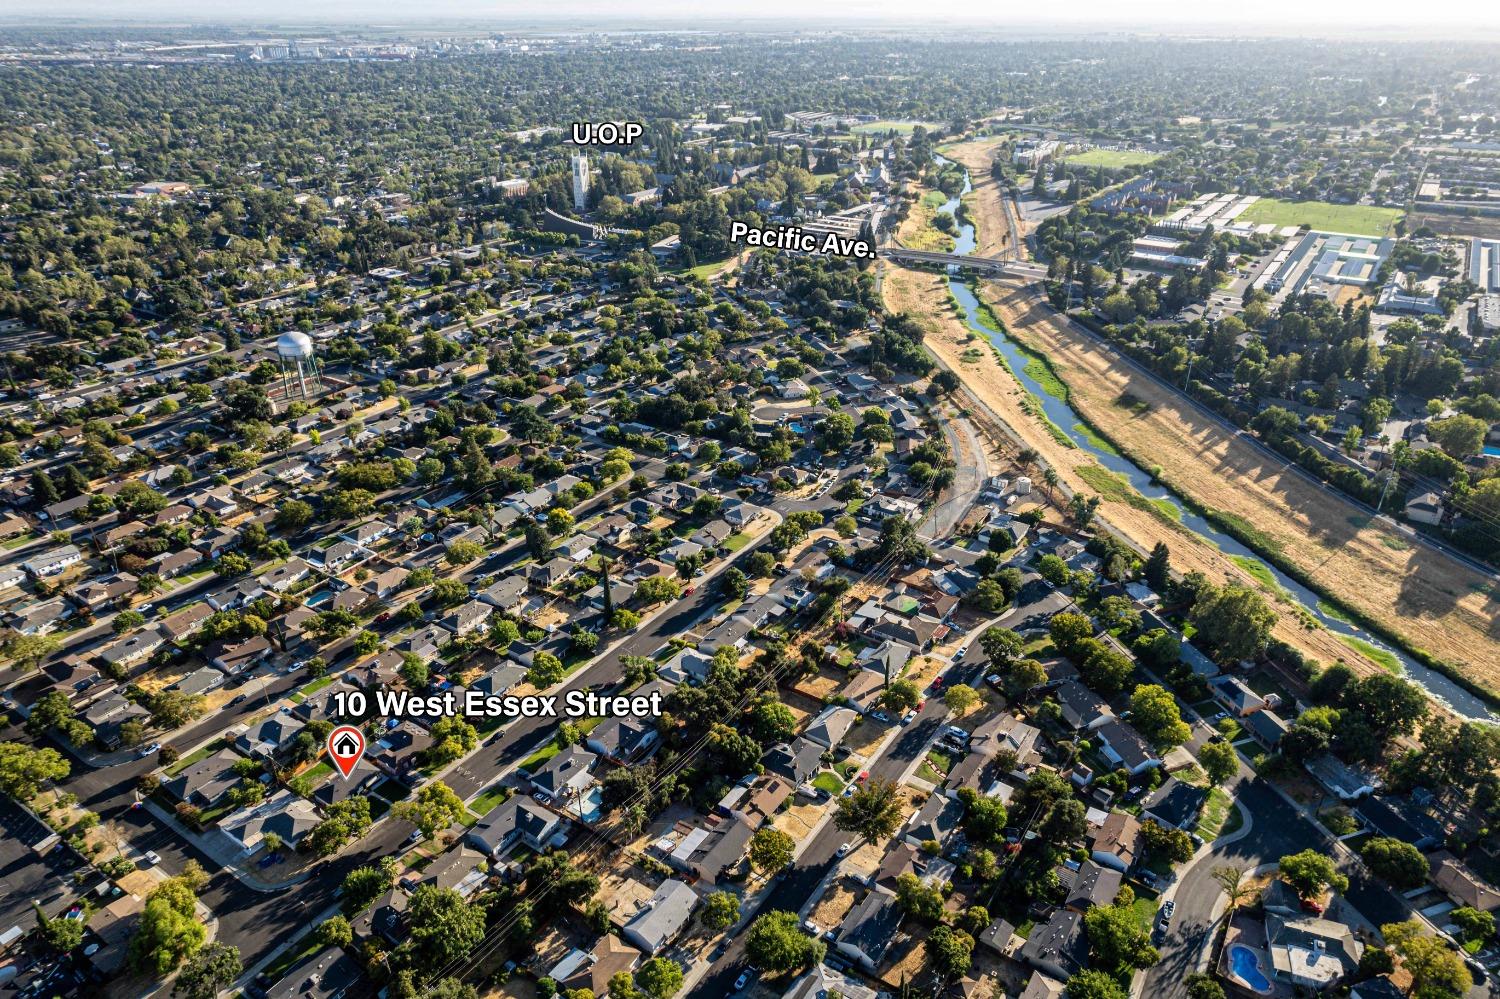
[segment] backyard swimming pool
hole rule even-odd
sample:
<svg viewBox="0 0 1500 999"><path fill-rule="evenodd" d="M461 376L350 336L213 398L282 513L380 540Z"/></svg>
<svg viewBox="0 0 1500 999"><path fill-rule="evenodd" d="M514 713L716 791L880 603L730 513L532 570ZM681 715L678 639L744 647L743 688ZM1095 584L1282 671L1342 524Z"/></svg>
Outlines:
<svg viewBox="0 0 1500 999"><path fill-rule="evenodd" d="M1254 991L1264 994L1271 993L1271 984L1261 970L1258 956L1251 948L1236 944L1231 946L1229 952L1229 960L1232 973Z"/></svg>

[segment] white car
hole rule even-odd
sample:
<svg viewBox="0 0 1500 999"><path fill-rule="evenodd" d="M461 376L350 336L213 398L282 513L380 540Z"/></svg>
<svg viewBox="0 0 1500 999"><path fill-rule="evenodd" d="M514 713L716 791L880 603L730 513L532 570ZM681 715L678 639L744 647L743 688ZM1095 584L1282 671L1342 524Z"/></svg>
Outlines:
<svg viewBox="0 0 1500 999"><path fill-rule="evenodd" d="M841 858L847 856L851 851L853 847L852 843L846 842L840 845L837 850L837 856Z"/></svg>
<svg viewBox="0 0 1500 999"><path fill-rule="evenodd" d="M737 990L743 990L752 982L758 973L758 969L753 966L747 966L741 973L735 982L734 988Z"/></svg>
<svg viewBox="0 0 1500 999"><path fill-rule="evenodd" d="M150 866L158 866L161 862L161 857L153 851L148 851L144 854L144 858Z"/></svg>
<svg viewBox="0 0 1500 999"><path fill-rule="evenodd" d="M141 748L137 752L137 758L143 759L152 755L160 750L160 743L153 743L149 745Z"/></svg>

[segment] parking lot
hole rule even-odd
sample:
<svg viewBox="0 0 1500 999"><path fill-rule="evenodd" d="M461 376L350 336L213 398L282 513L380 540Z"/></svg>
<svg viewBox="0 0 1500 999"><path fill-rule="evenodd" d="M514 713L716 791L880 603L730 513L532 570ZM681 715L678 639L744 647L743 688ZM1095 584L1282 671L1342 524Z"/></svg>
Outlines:
<svg viewBox="0 0 1500 999"><path fill-rule="evenodd" d="M69 905L76 896L69 875L83 863L72 850L60 842L48 827L8 798L0 797L0 934L17 925L28 931L34 924L33 902L40 904L49 916L55 916Z"/></svg>

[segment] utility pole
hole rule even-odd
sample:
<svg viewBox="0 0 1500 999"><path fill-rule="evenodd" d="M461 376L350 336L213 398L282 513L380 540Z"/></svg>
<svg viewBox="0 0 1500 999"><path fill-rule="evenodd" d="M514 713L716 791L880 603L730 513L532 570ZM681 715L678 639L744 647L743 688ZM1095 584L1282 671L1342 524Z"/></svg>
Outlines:
<svg viewBox="0 0 1500 999"><path fill-rule="evenodd" d="M1383 503L1396 476L1396 472L1393 468L1386 476L1382 492L1377 503L1376 511L1377 517L1381 512L1383 507Z"/></svg>

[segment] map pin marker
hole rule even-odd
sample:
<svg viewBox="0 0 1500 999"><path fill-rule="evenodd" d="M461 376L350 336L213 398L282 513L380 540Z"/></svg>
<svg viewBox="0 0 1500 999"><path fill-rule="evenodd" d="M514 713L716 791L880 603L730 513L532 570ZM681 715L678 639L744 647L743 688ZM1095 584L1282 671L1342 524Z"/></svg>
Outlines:
<svg viewBox="0 0 1500 999"><path fill-rule="evenodd" d="M355 726L345 725L333 729L329 734L326 746L329 757L346 780L365 752L366 744L362 732Z"/></svg>

